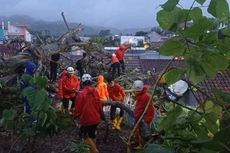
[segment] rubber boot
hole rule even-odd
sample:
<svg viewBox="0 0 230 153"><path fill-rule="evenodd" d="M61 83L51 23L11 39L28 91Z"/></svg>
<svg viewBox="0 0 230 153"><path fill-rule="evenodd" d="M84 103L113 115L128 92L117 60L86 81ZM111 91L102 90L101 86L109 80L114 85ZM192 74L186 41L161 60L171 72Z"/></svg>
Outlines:
<svg viewBox="0 0 230 153"><path fill-rule="evenodd" d="M124 117L118 117L118 119L117 123L115 127L118 131L119 130L121 129L120 126L122 122L123 118Z"/></svg>
<svg viewBox="0 0 230 153"><path fill-rule="evenodd" d="M90 149L90 153L99 153L98 148L97 150L96 144L93 139L89 138L85 138L87 139L84 139L84 144L85 144L89 145Z"/></svg>
<svg viewBox="0 0 230 153"><path fill-rule="evenodd" d="M112 129L116 129L116 126L118 121L118 117L116 117L113 121L112 125L113 123Z"/></svg>

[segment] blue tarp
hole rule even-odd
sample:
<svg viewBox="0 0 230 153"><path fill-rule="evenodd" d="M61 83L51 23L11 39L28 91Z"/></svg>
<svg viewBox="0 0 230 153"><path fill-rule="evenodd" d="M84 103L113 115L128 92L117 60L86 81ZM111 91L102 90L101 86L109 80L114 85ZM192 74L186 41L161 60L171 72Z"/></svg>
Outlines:
<svg viewBox="0 0 230 153"><path fill-rule="evenodd" d="M5 39L5 30L1 29L0 30L0 41L6 40Z"/></svg>

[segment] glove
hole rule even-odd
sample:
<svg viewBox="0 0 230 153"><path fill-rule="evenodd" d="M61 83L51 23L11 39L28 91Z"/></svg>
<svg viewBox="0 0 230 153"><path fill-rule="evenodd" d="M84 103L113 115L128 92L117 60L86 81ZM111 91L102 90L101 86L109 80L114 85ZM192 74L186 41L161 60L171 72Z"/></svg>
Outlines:
<svg viewBox="0 0 230 153"><path fill-rule="evenodd" d="M77 94L79 91L76 89L73 91Z"/></svg>

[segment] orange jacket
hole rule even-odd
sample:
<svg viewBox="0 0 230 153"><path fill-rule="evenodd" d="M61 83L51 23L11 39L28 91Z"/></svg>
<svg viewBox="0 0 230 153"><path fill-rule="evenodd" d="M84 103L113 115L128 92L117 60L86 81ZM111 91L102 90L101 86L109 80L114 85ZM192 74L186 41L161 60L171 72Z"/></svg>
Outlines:
<svg viewBox="0 0 230 153"><path fill-rule="evenodd" d="M97 92L98 90L99 97L101 101L105 101L108 100L109 96L109 93L108 92L106 83L104 81L104 77L101 75L98 76L98 77Z"/></svg>
<svg viewBox="0 0 230 153"><path fill-rule="evenodd" d="M123 44L121 48L121 46L117 49L115 53L117 58L118 58L119 62L120 61L124 60L124 56L125 52L129 49L129 47L125 47Z"/></svg>
<svg viewBox="0 0 230 153"><path fill-rule="evenodd" d="M109 85L107 88L109 93L109 97L114 101L119 101L123 102L125 96L125 92L124 91L118 83L116 83L112 86Z"/></svg>
<svg viewBox="0 0 230 153"><path fill-rule="evenodd" d="M119 62L118 58L116 56L112 56L112 63L114 63Z"/></svg>
<svg viewBox="0 0 230 153"><path fill-rule="evenodd" d="M58 96L61 98L72 98L76 96L76 92L75 94L74 90L78 90L80 89L80 85L79 80L76 75L71 75L69 79L67 75L66 75L64 76L59 80L58 91Z"/></svg>
<svg viewBox="0 0 230 153"><path fill-rule="evenodd" d="M137 101L135 106L134 115L134 116L136 123L144 111L145 108L147 104L151 97L150 96L147 91L148 89L148 87L146 86L144 86L144 89L140 92L136 94L136 99ZM154 104L153 100L150 104L150 105L147 111L144 116L144 118L143 118L145 122L150 124L153 121L155 113Z"/></svg>
<svg viewBox="0 0 230 153"><path fill-rule="evenodd" d="M80 117L80 125L84 126L88 126L92 125L99 124L102 116L101 116L103 111L102 108L102 104L99 99L98 93L95 88L94 88L90 86L85 86L82 91L79 92L75 103L75 108L73 114L74 117Z"/></svg>

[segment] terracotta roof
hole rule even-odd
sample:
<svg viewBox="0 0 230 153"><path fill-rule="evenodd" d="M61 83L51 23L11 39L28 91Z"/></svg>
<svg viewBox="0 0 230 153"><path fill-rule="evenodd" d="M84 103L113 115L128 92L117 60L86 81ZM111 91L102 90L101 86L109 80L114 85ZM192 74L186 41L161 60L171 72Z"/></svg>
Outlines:
<svg viewBox="0 0 230 153"><path fill-rule="evenodd" d="M153 59L155 60L151 59L142 59L141 62L141 66L143 71L149 71L149 70L153 72L161 72L167 65L170 61L169 59ZM179 61L173 61L173 62L170 66L170 68L174 67L178 67L182 66L183 62L184 61L177 60Z"/></svg>
<svg viewBox="0 0 230 153"><path fill-rule="evenodd" d="M202 90L203 93L204 91L207 95L212 96L212 89L219 89L224 92L229 93L230 93L230 70L223 72L221 72L217 73L216 77L213 79L207 79L203 81L199 84L199 86ZM208 97L203 94L199 91L198 91L194 93L196 94L196 95L201 102L202 102L208 98Z"/></svg>
<svg viewBox="0 0 230 153"><path fill-rule="evenodd" d="M208 95L211 96L212 91L210 91L214 88L222 90L224 92L230 93L230 70L226 71L217 73L216 77L213 79L206 79L203 81L198 85L201 90ZM153 72L154 71L153 68L155 68L155 72L161 72L166 66L170 61L171 60L165 60L159 59L153 60L150 59L146 60L141 60L141 66L143 71L147 71L149 70ZM207 96L203 94L197 90L197 91L194 92L196 97L200 102L204 102L207 98ZM183 65L183 61L177 60L179 61L173 61L170 67L179 67ZM155 78L153 78L153 81L157 79Z"/></svg>

